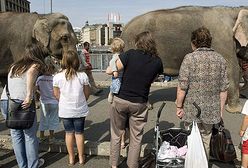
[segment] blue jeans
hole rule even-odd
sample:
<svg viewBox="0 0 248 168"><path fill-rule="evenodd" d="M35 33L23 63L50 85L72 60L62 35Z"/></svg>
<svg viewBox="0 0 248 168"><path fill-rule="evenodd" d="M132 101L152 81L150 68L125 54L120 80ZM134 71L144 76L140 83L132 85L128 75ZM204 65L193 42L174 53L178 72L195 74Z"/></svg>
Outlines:
<svg viewBox="0 0 248 168"><path fill-rule="evenodd" d="M0 102L1 102L0 106L2 115L3 115L4 119L6 119L7 115L8 107L7 109L8 101L6 100L1 100Z"/></svg>
<svg viewBox="0 0 248 168"><path fill-rule="evenodd" d="M112 77L112 81L110 87L110 92L117 94L118 94L121 86L121 82L122 78L118 77L114 78L116 77Z"/></svg>
<svg viewBox="0 0 248 168"><path fill-rule="evenodd" d="M12 143L14 151L18 165L19 168L38 168L38 144L39 146L38 140L36 135L37 129L37 119L36 116L33 124L31 128L27 129L12 129L10 130L12 141ZM3 110L7 111L8 110L7 105L8 104L7 101L1 101L1 108L4 107L6 108ZM32 104L32 111L35 112L35 106L36 105Z"/></svg>
<svg viewBox="0 0 248 168"><path fill-rule="evenodd" d="M85 117L81 117L83 118L62 118L63 123L65 130L66 133L70 133L81 134L85 131L84 130Z"/></svg>

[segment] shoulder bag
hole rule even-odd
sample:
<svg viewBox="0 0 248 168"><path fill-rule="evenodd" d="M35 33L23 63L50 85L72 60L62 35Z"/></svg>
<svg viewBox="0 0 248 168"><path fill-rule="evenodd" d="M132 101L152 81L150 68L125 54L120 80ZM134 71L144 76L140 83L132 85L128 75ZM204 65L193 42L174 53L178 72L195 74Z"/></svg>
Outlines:
<svg viewBox="0 0 248 168"><path fill-rule="evenodd" d="M222 119L221 122L217 124L215 124L212 130L212 134L210 144L210 155L215 159L219 161L227 162L232 161L235 159L236 159L236 152L230 135L229 131L224 128L224 124Z"/></svg>
<svg viewBox="0 0 248 168"><path fill-rule="evenodd" d="M8 83L7 81L6 88L6 92L8 99L8 106L7 104L8 111L6 121L6 125L8 128L15 129L27 129L32 127L34 120L35 116L35 112L33 112L32 107L35 107L35 103L33 99L32 102L30 106L28 108L24 109L22 107L22 102L17 101L13 99L11 99L10 94L8 88Z"/></svg>

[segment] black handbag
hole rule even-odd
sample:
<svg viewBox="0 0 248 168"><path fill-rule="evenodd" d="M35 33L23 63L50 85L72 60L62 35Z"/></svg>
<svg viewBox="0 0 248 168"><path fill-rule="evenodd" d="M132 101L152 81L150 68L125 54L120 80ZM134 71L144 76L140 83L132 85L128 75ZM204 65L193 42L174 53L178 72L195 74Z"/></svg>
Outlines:
<svg viewBox="0 0 248 168"><path fill-rule="evenodd" d="M231 136L228 130L224 128L224 124L222 119L221 122L217 124L215 124L212 130L212 135L210 143L210 156L219 161L225 162L229 162L234 160L235 158L236 160L236 152L233 143L231 139Z"/></svg>
<svg viewBox="0 0 248 168"><path fill-rule="evenodd" d="M7 108L8 106L8 111L6 121L6 127L13 129L27 129L32 127L36 113L31 110L35 107L35 103L33 100L29 107L25 109L22 108L22 102L16 101L12 99L11 99L8 88L8 82L6 85L6 91L8 98L8 103Z"/></svg>

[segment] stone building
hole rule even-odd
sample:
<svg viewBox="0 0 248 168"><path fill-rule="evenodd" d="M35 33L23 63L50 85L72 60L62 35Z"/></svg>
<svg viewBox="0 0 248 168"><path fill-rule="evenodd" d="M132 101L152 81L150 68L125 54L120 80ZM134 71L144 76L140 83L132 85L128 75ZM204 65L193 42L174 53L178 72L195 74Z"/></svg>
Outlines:
<svg viewBox="0 0 248 168"><path fill-rule="evenodd" d="M0 12L6 12L10 11L17 12L30 12L30 2L27 0L0 0Z"/></svg>
<svg viewBox="0 0 248 168"><path fill-rule="evenodd" d="M81 32L81 37L80 42L82 42L82 43L86 41L90 43L91 45L96 46L106 46L110 44L113 38L118 37L120 36L123 28L124 24L118 23L113 23L111 22L107 24L97 24L89 25L87 21L85 24L86 25L82 27Z"/></svg>

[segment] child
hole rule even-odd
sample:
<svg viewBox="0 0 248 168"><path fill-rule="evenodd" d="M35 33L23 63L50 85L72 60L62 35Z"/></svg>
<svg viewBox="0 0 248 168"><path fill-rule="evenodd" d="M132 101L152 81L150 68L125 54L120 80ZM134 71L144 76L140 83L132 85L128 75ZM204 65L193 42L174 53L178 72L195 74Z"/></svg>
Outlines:
<svg viewBox="0 0 248 168"><path fill-rule="evenodd" d="M45 61L46 65L46 69L44 75L38 77L37 81L36 82L36 90L39 92L40 96L41 111L40 118L39 131L40 129L40 140L44 142L45 138L44 134L45 130L49 130L50 135L49 136L49 141L51 142L55 142L54 134L54 130L57 130L59 126L58 109L58 102L54 96L53 91L53 75L56 71L55 66L54 66L49 58L46 58Z"/></svg>
<svg viewBox="0 0 248 168"><path fill-rule="evenodd" d="M244 106L242 110L242 114L245 114L245 116L244 116L240 131L240 135L242 138L242 167L244 168L248 168L248 128L247 130L248 124L248 101L246 101Z"/></svg>
<svg viewBox="0 0 248 168"><path fill-rule="evenodd" d="M107 74L112 75L112 80L110 88L110 92L108 96L108 102L111 103L113 102L113 98L114 94L118 94L119 90L120 90L122 74L124 72L118 72L116 65L116 61L119 57L119 53L120 55L122 53L125 46L124 42L122 39L118 38L114 38L111 44L111 49L113 53L112 59L110 60L109 65L109 66L106 71ZM125 147L125 138L126 132L124 132L121 137L121 148L124 149Z"/></svg>
<svg viewBox="0 0 248 168"><path fill-rule="evenodd" d="M79 65L80 65L77 53L73 51L68 51L63 54L61 68L62 66L62 71L54 76L53 86L54 92L55 97L59 100L59 117L62 119L65 130L65 140L67 149L69 156L69 164L70 166L75 164L74 143L75 138L76 142L78 153L79 164L84 165L84 128L85 118L88 114L89 110L87 103L88 97L89 99L90 91L89 80L85 72L78 72Z"/></svg>
<svg viewBox="0 0 248 168"><path fill-rule="evenodd" d="M114 38L111 44L111 49L113 53L112 59L110 60L109 65L109 66L106 71L107 74L112 75L112 80L110 88L110 92L108 96L108 102L111 103L113 102L113 98L114 94L118 94L118 93L120 89L122 74L124 72L118 72L116 65L116 60L119 59L119 54L122 53L125 46L124 41L122 39L118 38Z"/></svg>

